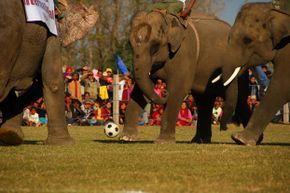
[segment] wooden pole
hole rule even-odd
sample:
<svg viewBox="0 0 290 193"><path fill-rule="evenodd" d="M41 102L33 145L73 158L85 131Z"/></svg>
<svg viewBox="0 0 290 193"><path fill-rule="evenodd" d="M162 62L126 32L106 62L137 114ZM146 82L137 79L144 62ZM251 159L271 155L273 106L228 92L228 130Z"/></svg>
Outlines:
<svg viewBox="0 0 290 193"><path fill-rule="evenodd" d="M118 74L114 74L116 75L113 75L113 121L117 124L119 124L119 78Z"/></svg>
<svg viewBox="0 0 290 193"><path fill-rule="evenodd" d="M287 102L283 107L283 121L284 123L288 123L289 121L289 107Z"/></svg>

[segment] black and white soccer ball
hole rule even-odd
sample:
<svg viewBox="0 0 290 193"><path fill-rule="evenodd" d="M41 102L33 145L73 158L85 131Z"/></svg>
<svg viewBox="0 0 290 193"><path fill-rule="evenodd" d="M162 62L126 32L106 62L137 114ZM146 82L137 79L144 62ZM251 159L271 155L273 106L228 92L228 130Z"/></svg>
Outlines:
<svg viewBox="0 0 290 193"><path fill-rule="evenodd" d="M118 125L113 122L109 121L111 122L108 122L106 123L104 128L104 132L107 137L113 138L119 135L120 131L119 127L118 126Z"/></svg>

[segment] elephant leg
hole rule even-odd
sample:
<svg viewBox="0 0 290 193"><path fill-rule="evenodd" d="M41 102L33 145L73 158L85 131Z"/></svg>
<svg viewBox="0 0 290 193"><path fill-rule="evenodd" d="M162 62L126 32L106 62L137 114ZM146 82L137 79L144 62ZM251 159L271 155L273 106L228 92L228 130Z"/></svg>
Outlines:
<svg viewBox="0 0 290 193"><path fill-rule="evenodd" d="M135 141L137 138L138 134L137 125L139 116L142 112L142 111L148 103L148 102L145 97L144 97L142 92L138 86L139 85L135 85L131 95L131 99L129 101L125 114L125 122L122 135L121 134L120 140L125 141Z"/></svg>
<svg viewBox="0 0 290 193"><path fill-rule="evenodd" d="M226 130L228 129L227 126L228 121L230 120L233 114L237 103L238 93L237 79L235 79L229 86L226 90L225 103L224 102L223 114L220 125L220 130Z"/></svg>
<svg viewBox="0 0 290 193"><path fill-rule="evenodd" d="M45 54L43 60L42 69L43 89L44 99L47 106L48 126L48 137L45 144L52 145L62 145L73 144L74 140L70 137L67 126L65 121L64 92L64 83L61 64L60 48L60 44L57 38L53 36L50 36L47 41L47 45Z"/></svg>
<svg viewBox="0 0 290 193"><path fill-rule="evenodd" d="M267 90L266 94L263 98L259 106L255 110L247 126L244 131L239 132L232 134L232 138L235 142L239 144L250 145L257 145L262 135L264 130L268 124L272 119L276 113L280 108L280 107L288 101L289 93L289 89L281 89L280 85L288 85L283 83L280 78L283 73L279 73L279 69L275 69L275 72L272 78L269 86Z"/></svg>
<svg viewBox="0 0 290 193"><path fill-rule="evenodd" d="M164 112L162 116L161 123L161 127L159 136L156 140L155 143L163 144L168 143L175 143L175 133L176 123L181 104L183 99L186 95L187 93L181 89L182 87L178 82L176 79L174 85L168 83L168 91L169 93L168 100L164 108Z"/></svg>
<svg viewBox="0 0 290 193"><path fill-rule="evenodd" d="M191 142L194 143L211 143L212 132L211 129L212 111L215 99L215 97L211 95L205 95L207 96L201 95L196 97L197 104L198 110L198 116L196 133Z"/></svg>
<svg viewBox="0 0 290 193"><path fill-rule="evenodd" d="M14 92L15 91L11 91L7 97L2 103L1 101L0 107L2 116L2 120L0 124L1 125L0 130L0 144L3 145L20 145L23 141L24 135L21 129L21 123L22 113L17 113L18 111L17 98Z"/></svg>

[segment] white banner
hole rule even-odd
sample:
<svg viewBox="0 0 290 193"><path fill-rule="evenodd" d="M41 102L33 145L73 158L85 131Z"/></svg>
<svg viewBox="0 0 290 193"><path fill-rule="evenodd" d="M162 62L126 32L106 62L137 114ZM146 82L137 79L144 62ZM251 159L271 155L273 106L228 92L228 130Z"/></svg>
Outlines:
<svg viewBox="0 0 290 193"><path fill-rule="evenodd" d="M52 34L56 35L58 34L57 31L55 20L54 1L52 0L23 0L26 14L27 22L41 21L45 23Z"/></svg>

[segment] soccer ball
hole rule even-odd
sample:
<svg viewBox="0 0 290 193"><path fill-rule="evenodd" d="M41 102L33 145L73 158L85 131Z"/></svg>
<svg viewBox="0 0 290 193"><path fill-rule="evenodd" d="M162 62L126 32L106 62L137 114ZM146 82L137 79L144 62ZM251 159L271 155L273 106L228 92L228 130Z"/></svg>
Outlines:
<svg viewBox="0 0 290 193"><path fill-rule="evenodd" d="M109 122L105 124L104 132L107 137L113 138L119 135L120 130L118 126L118 125L113 122Z"/></svg>

